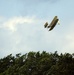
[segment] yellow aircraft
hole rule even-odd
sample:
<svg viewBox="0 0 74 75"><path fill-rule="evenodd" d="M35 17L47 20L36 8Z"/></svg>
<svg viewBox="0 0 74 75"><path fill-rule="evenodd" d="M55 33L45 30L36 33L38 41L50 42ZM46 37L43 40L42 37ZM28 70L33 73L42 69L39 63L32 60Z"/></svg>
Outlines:
<svg viewBox="0 0 74 75"><path fill-rule="evenodd" d="M51 31L56 25L59 20L57 16L55 16L50 24L48 26L48 22L46 22L44 26L45 28L49 28L49 31Z"/></svg>

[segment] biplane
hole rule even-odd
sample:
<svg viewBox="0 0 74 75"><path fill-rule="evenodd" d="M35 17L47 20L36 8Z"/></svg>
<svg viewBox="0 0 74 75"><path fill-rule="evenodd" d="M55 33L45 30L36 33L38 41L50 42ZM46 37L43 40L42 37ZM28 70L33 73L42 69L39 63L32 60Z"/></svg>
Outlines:
<svg viewBox="0 0 74 75"><path fill-rule="evenodd" d="M55 16L49 25L47 21L44 26L45 28L49 28L49 32L50 31L55 27L59 20L57 16Z"/></svg>

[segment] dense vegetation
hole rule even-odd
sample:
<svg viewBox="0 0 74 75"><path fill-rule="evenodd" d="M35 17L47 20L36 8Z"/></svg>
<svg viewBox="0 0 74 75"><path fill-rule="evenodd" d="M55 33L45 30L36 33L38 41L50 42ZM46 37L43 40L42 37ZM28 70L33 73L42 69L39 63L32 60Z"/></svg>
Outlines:
<svg viewBox="0 0 74 75"><path fill-rule="evenodd" d="M43 53L37 52L30 52L23 55L19 54L21 53L17 54L15 55L17 56L12 56L12 54L9 55L5 57L0 59L0 75L74 75L74 54L68 54L70 53L61 54L63 53L59 54L58 54L56 50L54 53L48 53L45 51L41 52Z"/></svg>

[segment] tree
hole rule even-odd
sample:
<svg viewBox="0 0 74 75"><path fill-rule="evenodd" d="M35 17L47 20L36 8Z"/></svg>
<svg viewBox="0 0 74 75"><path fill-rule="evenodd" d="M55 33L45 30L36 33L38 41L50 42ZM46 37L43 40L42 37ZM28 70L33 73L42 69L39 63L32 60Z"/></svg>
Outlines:
<svg viewBox="0 0 74 75"><path fill-rule="evenodd" d="M72 54L67 53L63 54L62 53L59 55L56 50L54 53L48 53L45 51L41 52L43 53L37 52L30 52L23 55L19 54L15 54L17 55L15 57L11 55L13 54L11 54L6 57L0 59L0 75L73 75L74 73L74 55Z"/></svg>

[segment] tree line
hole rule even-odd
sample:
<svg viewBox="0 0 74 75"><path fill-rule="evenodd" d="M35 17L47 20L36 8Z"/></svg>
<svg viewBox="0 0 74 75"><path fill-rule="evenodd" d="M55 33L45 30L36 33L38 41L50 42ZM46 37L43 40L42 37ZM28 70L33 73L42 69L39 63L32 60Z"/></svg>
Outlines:
<svg viewBox="0 0 74 75"><path fill-rule="evenodd" d="M67 53L61 54L63 53L59 54L58 54L56 50L54 53L49 53L45 51L41 52L37 51L39 52L32 52L26 53L22 55L21 54L21 53L15 55L17 56L14 56L11 54L5 57L0 59L0 75L74 75L74 54Z"/></svg>

